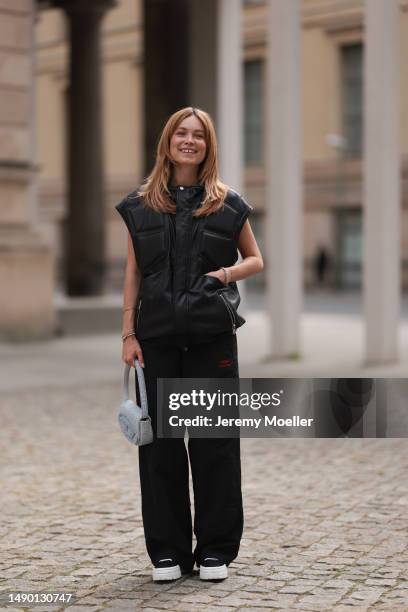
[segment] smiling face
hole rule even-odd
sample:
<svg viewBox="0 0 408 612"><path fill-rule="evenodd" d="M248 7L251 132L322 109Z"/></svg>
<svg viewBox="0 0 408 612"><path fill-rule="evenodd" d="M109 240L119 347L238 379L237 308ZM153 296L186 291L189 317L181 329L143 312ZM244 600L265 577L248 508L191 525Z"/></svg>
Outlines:
<svg viewBox="0 0 408 612"><path fill-rule="evenodd" d="M206 151L206 146L204 130L203 126L200 121L196 116L192 115L187 117L181 122L172 135L170 142L170 151L173 163L187 165L198 165L205 159Z"/></svg>

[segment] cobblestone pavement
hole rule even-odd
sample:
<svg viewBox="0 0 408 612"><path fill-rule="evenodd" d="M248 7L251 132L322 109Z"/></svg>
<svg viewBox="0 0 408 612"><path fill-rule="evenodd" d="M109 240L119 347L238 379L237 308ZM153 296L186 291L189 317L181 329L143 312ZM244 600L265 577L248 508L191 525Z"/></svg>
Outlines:
<svg viewBox="0 0 408 612"><path fill-rule="evenodd" d="M0 415L2 425L0 433L2 510L0 533L0 587L2 592L73 592L78 598L69 610L174 610L180 611L279 610L408 610L408 462L407 439L242 439L242 458L245 526L240 555L230 566L230 578L220 583L202 583L196 574L167 585L152 583L150 563L145 550L140 510L137 450L124 439L115 421L121 385L103 384L3 393ZM34 610L64 609L37 605Z"/></svg>

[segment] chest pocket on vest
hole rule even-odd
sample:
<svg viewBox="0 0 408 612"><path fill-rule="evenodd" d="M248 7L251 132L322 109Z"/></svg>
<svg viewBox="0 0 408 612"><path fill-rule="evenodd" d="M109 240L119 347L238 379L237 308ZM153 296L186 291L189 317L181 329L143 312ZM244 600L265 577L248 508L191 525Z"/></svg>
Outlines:
<svg viewBox="0 0 408 612"><path fill-rule="evenodd" d="M205 225L203 229L201 245L201 254L203 258L207 263L212 265L212 270L222 266L226 266L233 265L237 259L237 245L234 239L234 229L236 225L237 213L232 207L225 203L223 209L217 213L207 216Z"/></svg>
<svg viewBox="0 0 408 612"><path fill-rule="evenodd" d="M227 265L228 260L233 250L233 244L231 238L209 230L204 230L202 237L202 245L201 252L204 258L217 268L223 265Z"/></svg>
<svg viewBox="0 0 408 612"><path fill-rule="evenodd" d="M143 274L147 274L153 271L161 261L162 262L166 257L167 252L166 248L165 233L163 228L145 231L138 231L134 239L137 261L137 263Z"/></svg>

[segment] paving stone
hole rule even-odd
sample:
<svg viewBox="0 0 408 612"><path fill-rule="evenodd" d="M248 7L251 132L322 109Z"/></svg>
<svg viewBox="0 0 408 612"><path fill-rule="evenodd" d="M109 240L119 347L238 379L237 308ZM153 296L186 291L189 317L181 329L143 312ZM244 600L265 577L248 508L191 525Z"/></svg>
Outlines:
<svg viewBox="0 0 408 612"><path fill-rule="evenodd" d="M311 585L308 586L304 585L295 585L291 584L293 585L288 585L284 587L279 590L279 593L287 593L296 594L296 593L300 594L309 592L315 588Z"/></svg>
<svg viewBox="0 0 408 612"><path fill-rule="evenodd" d="M375 585L387 587L391 587L396 585L398 580L394 579L380 579L382 578L376 579L371 578L366 580L364 584L368 585L372 585L375 586Z"/></svg>
<svg viewBox="0 0 408 612"><path fill-rule="evenodd" d="M86 604L82 605L70 605L69 607L65 608L71 612L86 612L90 611L91 612L95 612L100 609L100 606L96 605L91 605ZM35 611L39 608L35 607ZM50 608L45 608L48 609Z"/></svg>

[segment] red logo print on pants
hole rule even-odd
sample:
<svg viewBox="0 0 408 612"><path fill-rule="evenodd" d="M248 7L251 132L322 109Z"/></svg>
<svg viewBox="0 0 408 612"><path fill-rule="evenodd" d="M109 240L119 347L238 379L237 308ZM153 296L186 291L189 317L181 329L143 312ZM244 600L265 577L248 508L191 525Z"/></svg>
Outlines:
<svg viewBox="0 0 408 612"><path fill-rule="evenodd" d="M223 359L218 362L218 366L219 368L223 368L230 367L233 363L234 362L230 359Z"/></svg>

